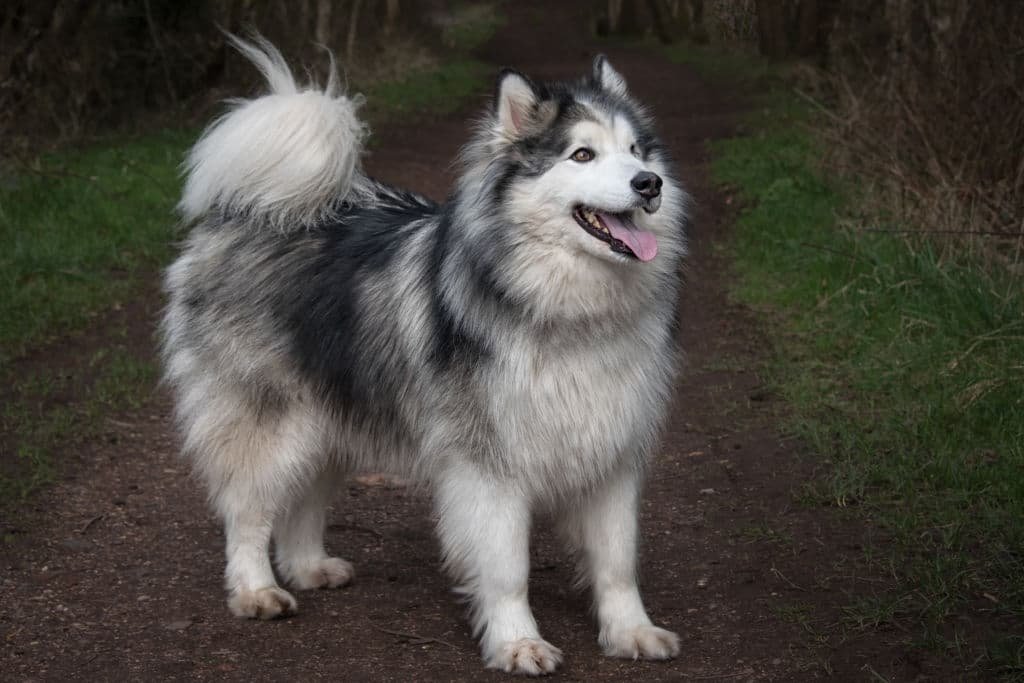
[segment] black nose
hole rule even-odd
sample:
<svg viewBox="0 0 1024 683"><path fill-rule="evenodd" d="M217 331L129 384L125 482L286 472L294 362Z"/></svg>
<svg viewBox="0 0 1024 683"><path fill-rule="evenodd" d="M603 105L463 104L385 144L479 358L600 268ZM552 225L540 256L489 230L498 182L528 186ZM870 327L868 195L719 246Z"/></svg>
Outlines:
<svg viewBox="0 0 1024 683"><path fill-rule="evenodd" d="M663 181L658 175L652 172L644 171L635 175L631 181L631 187L638 193L645 198L650 199L659 196Z"/></svg>

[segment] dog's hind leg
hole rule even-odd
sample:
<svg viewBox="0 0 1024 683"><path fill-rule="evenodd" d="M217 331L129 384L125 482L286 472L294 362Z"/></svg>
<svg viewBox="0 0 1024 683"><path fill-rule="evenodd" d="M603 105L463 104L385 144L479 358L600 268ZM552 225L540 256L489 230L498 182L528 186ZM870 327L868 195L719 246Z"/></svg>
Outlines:
<svg viewBox="0 0 1024 683"><path fill-rule="evenodd" d="M224 413L210 412L204 424L193 424L192 435L203 434L203 447L198 449L196 457L198 468L210 484L213 502L225 523L227 565L225 575L229 609L238 617L269 619L297 612L297 603L289 593L278 586L270 563L269 546L275 519L289 508L296 495L308 487L316 468L318 436L316 421L299 410L279 415L258 417L243 411L225 409ZM230 422L221 421L226 413L234 418Z"/></svg>
<svg viewBox="0 0 1024 683"><path fill-rule="evenodd" d="M334 588L347 585L354 576L353 565L340 558L327 556L323 542L326 508L335 493L340 476L331 466L317 474L307 490L295 498L287 511L279 517L274 527L275 563L281 576L293 587L300 590L319 588Z"/></svg>
<svg viewBox="0 0 1024 683"><path fill-rule="evenodd" d="M436 502L439 513L439 532L447 568L461 581L460 589L471 598L471 617L475 635L480 637L482 653L486 666L518 674L538 675L553 672L561 662L561 651L541 638L527 600L530 519L529 500L513 484L502 482L479 472L471 465L458 463L442 474L436 490Z"/></svg>
<svg viewBox="0 0 1024 683"><path fill-rule="evenodd" d="M600 630L599 643L606 655L625 658L668 659L679 653L679 640L676 634L653 625L646 612L640 594L637 579L638 502L640 486L640 474L629 468L587 494L574 505L567 506L561 519L561 530L568 535L571 543L582 551L582 578L592 585Z"/></svg>

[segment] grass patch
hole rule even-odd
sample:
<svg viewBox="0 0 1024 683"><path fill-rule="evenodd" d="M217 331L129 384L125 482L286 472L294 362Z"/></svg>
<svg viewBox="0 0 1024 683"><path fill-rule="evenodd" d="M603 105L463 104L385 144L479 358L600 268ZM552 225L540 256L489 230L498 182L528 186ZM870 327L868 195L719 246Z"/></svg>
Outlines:
<svg viewBox="0 0 1024 683"><path fill-rule="evenodd" d="M886 561L901 569L904 593L877 605L852 605L849 612L855 624L868 627L894 619L918 621L920 640L959 649L953 615L978 609L994 624L1024 619L1024 367L1024 287L1020 278L965 257L940 256L926 241L910 242L892 236L857 232L856 190L839 186L815 170L820 151L807 125L809 115L786 94L775 94L761 107L748 136L725 141L715 146L714 177L742 200L735 244L738 298L766 312L776 343L769 371L772 382L792 407L787 426L833 465L822 498L838 506L856 506L891 531L897 542ZM1012 642L999 637L983 664L995 670L1022 672Z"/></svg>
<svg viewBox="0 0 1024 683"><path fill-rule="evenodd" d="M505 22L505 18L496 2L462 2L455 7L442 31L442 42L449 48L466 54L486 43Z"/></svg>
<svg viewBox="0 0 1024 683"><path fill-rule="evenodd" d="M169 257L174 218L172 212L180 187L177 168L192 134L180 131L162 131L145 137L45 156L28 164L7 167L0 190L0 240L7 246L0 260L0 368L29 348L85 325L96 312L109 308L138 289L140 276L148 276Z"/></svg>
<svg viewBox="0 0 1024 683"><path fill-rule="evenodd" d="M124 349L112 347L98 350L77 369L44 369L19 380L11 388L15 398L5 404L0 416L0 429L14 456L0 461L0 506L19 503L53 480L60 468L59 453L95 437L109 427L107 416L141 408L151 392L158 372L153 363L139 358Z"/></svg>
<svg viewBox="0 0 1024 683"><path fill-rule="evenodd" d="M377 120L407 117L411 114L424 113L436 115L450 114L463 106L468 100L485 92L487 80L494 70L490 66L472 59L457 59L411 75L401 80L375 83L366 88L367 106L370 118Z"/></svg>
<svg viewBox="0 0 1024 683"><path fill-rule="evenodd" d="M710 81L738 84L760 83L775 76L778 69L768 61L755 59L742 51L739 45L734 50L726 51L714 46L700 45L683 41L667 45L660 43L650 43L671 61L689 65Z"/></svg>

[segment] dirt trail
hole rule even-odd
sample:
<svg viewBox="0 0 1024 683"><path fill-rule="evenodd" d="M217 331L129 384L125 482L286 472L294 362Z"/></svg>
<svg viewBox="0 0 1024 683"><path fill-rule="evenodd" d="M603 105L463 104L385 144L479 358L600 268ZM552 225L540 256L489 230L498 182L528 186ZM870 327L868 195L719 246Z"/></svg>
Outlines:
<svg viewBox="0 0 1024 683"><path fill-rule="evenodd" d="M646 49L599 45L591 39L589 26L570 3L507 3L508 25L480 54L496 65L509 64L540 78L575 76L587 69L594 52L606 51L640 99L650 104L694 199L692 243L680 333L689 361L643 503L643 592L654 620L681 633L684 654L669 663L621 662L600 656L586 598L571 591L571 567L542 528L535 544L530 596L543 634L568 655L561 680L744 680L869 679L871 670L901 680L944 677L948 664L912 658L876 631L840 641L829 635L847 593L867 592L873 584L856 579L859 544L869 531L826 510L799 507L792 494L811 476L811 468L774 429L779 403L764 390L755 370L766 343L751 313L727 301L728 265L717 246L727 235L726 201L708 186L706 141L727 135L742 102ZM221 586L223 535L177 453L166 397L158 393L144 410L111 417L107 438L88 443L61 482L36 499L45 515L25 529L1 561L0 677L18 680L208 679L469 680L501 677L482 670L475 645L440 569L428 502L404 489L354 483L339 493L328 532L328 546L356 564L359 580L348 589L299 594L300 616L270 623L238 621L228 615ZM367 166L377 177L441 198L450 184L449 162L465 139L469 110L446 119L384 128ZM140 339L151 333L158 300L137 307Z"/></svg>

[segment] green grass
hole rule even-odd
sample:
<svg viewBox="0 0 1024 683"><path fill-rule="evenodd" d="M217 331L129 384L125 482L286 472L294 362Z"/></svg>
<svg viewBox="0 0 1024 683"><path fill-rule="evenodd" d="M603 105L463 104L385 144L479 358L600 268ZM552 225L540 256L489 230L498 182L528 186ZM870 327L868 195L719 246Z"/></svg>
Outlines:
<svg viewBox="0 0 1024 683"><path fill-rule="evenodd" d="M0 368L26 350L57 335L85 326L97 312L111 307L137 290L141 276L147 276L169 256L174 220L172 211L180 186L176 168L192 135L179 131L164 131L141 138L97 145L81 150L47 155L27 165L8 166L0 194L0 241L6 246L0 258Z"/></svg>
<svg viewBox="0 0 1024 683"><path fill-rule="evenodd" d="M488 92L486 84L493 71L492 67L476 60L462 58L444 63L433 69L410 75L402 80L372 84L366 89L367 105L371 118L386 119L407 117L411 114L424 113L435 115L449 114L459 109L470 99Z"/></svg>
<svg viewBox="0 0 1024 683"><path fill-rule="evenodd" d="M727 51L714 46L700 45L684 41L668 45L648 42L671 61L690 65L701 75L711 81L722 83L726 82L733 86L740 84L760 84L769 79L773 79L777 74L778 68L769 62L752 58L749 54L737 50Z"/></svg>
<svg viewBox="0 0 1024 683"><path fill-rule="evenodd" d="M109 416L140 408L151 393L157 374L156 366L119 347L113 346L95 351L85 362L70 372L68 368L41 370L17 380L11 388L17 398L6 403L0 413L0 426L7 440L14 445L12 457L0 462L0 509L21 502L54 479L61 466L60 453L67 451L111 428Z"/></svg>
<svg viewBox="0 0 1024 683"><path fill-rule="evenodd" d="M749 126L755 133L715 145L713 171L716 181L738 196L742 206L735 243L736 297L764 312L776 343L768 371L773 384L791 406L786 426L832 465L828 480L815 486L817 502L854 507L892 532L897 542L885 562L900 568L903 594L886 598L885 620L901 617L917 620L923 640L954 646L942 634L956 628L953 616L980 603L992 621L1024 619L1024 289L1020 277L968 259L940 258L927 242L916 243L841 227L840 217L858 219L855 187L840 187L815 169L820 151L807 125L810 115L784 93L766 99ZM989 649L988 666L1013 669L1022 658L1008 641ZM851 615L870 612L863 604L849 608ZM1017 652L1016 660L1005 658L1003 651ZM872 620L864 616L855 622L870 625Z"/></svg>
<svg viewBox="0 0 1024 683"><path fill-rule="evenodd" d="M449 48L466 54L487 42L505 21L498 2L461 2L453 9L451 19L442 32L442 42Z"/></svg>

